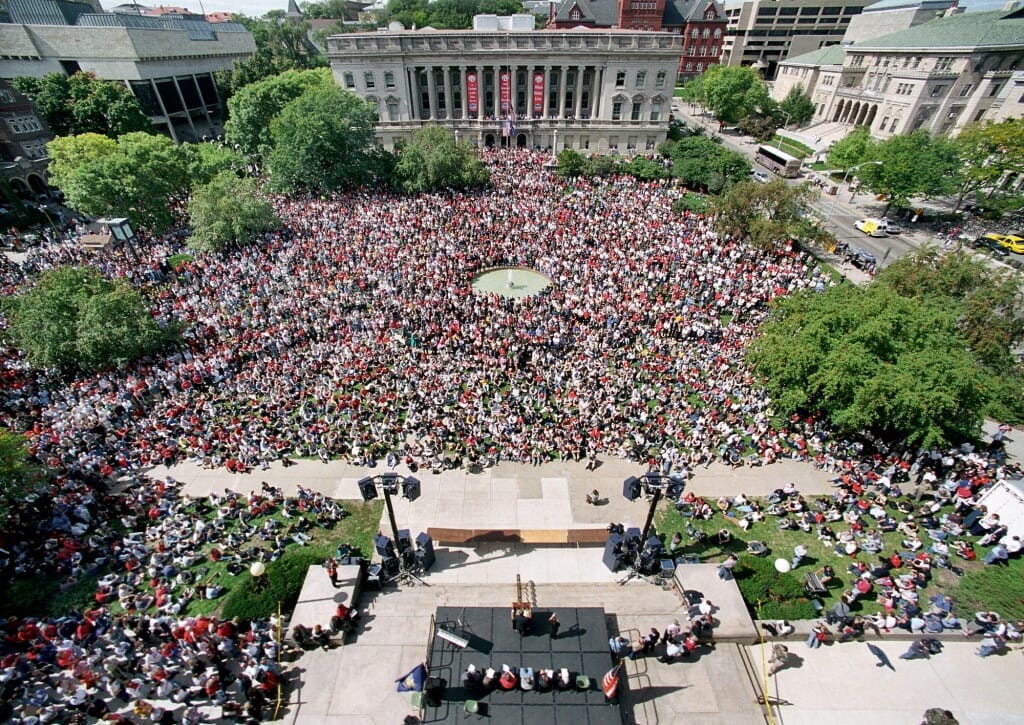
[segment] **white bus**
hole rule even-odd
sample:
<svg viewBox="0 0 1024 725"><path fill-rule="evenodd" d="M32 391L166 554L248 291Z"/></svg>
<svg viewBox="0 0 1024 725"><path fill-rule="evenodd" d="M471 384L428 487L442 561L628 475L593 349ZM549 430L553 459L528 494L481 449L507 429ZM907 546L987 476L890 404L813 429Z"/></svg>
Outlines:
<svg viewBox="0 0 1024 725"><path fill-rule="evenodd" d="M802 164L802 160L792 156L772 146L760 145L757 150L756 161L780 176L787 178L797 178Z"/></svg>

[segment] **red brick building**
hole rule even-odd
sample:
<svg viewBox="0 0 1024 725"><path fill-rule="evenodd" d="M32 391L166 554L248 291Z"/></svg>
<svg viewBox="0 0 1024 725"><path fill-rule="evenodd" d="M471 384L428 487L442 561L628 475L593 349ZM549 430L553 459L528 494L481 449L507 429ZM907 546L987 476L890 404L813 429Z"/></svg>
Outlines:
<svg viewBox="0 0 1024 725"><path fill-rule="evenodd" d="M567 29L580 27L629 29L673 32L684 37L684 52L680 59L679 72L681 77L687 78L699 75L711 65L720 61L727 20L722 7L717 0L563 0L559 3L552 2L549 7L549 17L547 25L548 29Z"/></svg>

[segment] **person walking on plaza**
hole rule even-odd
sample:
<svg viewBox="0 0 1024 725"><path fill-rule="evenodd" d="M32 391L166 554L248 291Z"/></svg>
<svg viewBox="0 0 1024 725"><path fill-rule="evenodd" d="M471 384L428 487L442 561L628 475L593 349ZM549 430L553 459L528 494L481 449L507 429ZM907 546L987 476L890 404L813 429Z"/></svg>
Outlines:
<svg viewBox="0 0 1024 725"><path fill-rule="evenodd" d="M774 675L789 664L790 654L787 646L780 643L776 643L772 645L772 654L768 661L769 665L768 675Z"/></svg>
<svg viewBox="0 0 1024 725"><path fill-rule="evenodd" d="M332 587L337 588L338 585L337 580L337 563L333 558L328 560L325 564L326 571L331 582Z"/></svg>
<svg viewBox="0 0 1024 725"><path fill-rule="evenodd" d="M720 564L718 571L718 575L720 579L728 581L733 579L733 575L732 571L738 563L738 557L734 554L730 554L725 561Z"/></svg>
<svg viewBox="0 0 1024 725"><path fill-rule="evenodd" d="M560 626L560 622L555 612L552 612L548 620L548 626L549 640L557 639Z"/></svg>

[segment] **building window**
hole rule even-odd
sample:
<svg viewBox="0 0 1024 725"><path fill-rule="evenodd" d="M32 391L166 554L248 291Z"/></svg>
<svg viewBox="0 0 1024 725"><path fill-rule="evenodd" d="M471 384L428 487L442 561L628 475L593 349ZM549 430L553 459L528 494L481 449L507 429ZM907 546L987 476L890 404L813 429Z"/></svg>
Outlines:
<svg viewBox="0 0 1024 725"><path fill-rule="evenodd" d="M364 83L366 89L375 89L375 80L373 72L365 72L364 75Z"/></svg>
<svg viewBox="0 0 1024 725"><path fill-rule="evenodd" d="M890 132L895 132L898 123L898 119L894 118L890 126Z"/></svg>
<svg viewBox="0 0 1024 725"><path fill-rule="evenodd" d="M696 66L696 70L699 72L702 72L704 68L704 64L702 62L698 62Z"/></svg>
<svg viewBox="0 0 1024 725"><path fill-rule="evenodd" d="M706 40L710 37L710 30L706 28L705 28L702 33L702 38Z"/></svg>
<svg viewBox="0 0 1024 725"><path fill-rule="evenodd" d="M973 84L969 83L963 86L960 92L960 97L965 97L969 95L973 87Z"/></svg>
<svg viewBox="0 0 1024 725"><path fill-rule="evenodd" d="M658 71L656 78L656 88L661 89L665 87L666 79L666 71Z"/></svg>
<svg viewBox="0 0 1024 725"><path fill-rule="evenodd" d="M662 104L658 102L653 102L651 106L650 120L653 122L657 122L660 121Z"/></svg>
<svg viewBox="0 0 1024 725"><path fill-rule="evenodd" d="M699 29L695 28L693 28L691 32L691 38L694 40L698 39L699 35Z"/></svg>
<svg viewBox="0 0 1024 725"><path fill-rule="evenodd" d="M919 66L921 61L921 57L919 56L915 56L912 61L912 65L911 68L916 70Z"/></svg>
<svg viewBox="0 0 1024 725"><path fill-rule="evenodd" d="M693 63L691 62L687 62L685 66L685 71L688 72L692 72L693 68ZM1021 97L1024 98L1024 96Z"/></svg>
<svg viewBox="0 0 1024 725"><path fill-rule="evenodd" d="M717 27L714 31L713 36L716 40L720 38L721 36L721 29Z"/></svg>
<svg viewBox="0 0 1024 725"><path fill-rule="evenodd" d="M636 89L644 89L646 82L646 71L638 71L636 79Z"/></svg>
<svg viewBox="0 0 1024 725"><path fill-rule="evenodd" d="M394 103L387 104L388 120L391 122L397 122L399 119L399 112L398 105Z"/></svg>
<svg viewBox="0 0 1024 725"><path fill-rule="evenodd" d="M618 71L616 75L616 87L624 87L626 80L626 71Z"/></svg>
<svg viewBox="0 0 1024 725"><path fill-rule="evenodd" d="M384 75L384 79L386 88L391 89L395 88L395 78L393 72L387 71Z"/></svg>
<svg viewBox="0 0 1024 725"><path fill-rule="evenodd" d="M937 85L932 88L930 93L931 97L936 97L943 94L946 86L942 85Z"/></svg>
<svg viewBox="0 0 1024 725"><path fill-rule="evenodd" d="M350 72L346 72L343 77L345 89L354 89L355 87L354 74Z"/></svg>
<svg viewBox="0 0 1024 725"><path fill-rule="evenodd" d="M612 121L620 121L622 118L622 102L617 101L613 103L612 110Z"/></svg>
<svg viewBox="0 0 1024 725"><path fill-rule="evenodd" d="M879 128L884 130L887 125L889 121L889 117L885 116L882 120Z"/></svg>
<svg viewBox="0 0 1024 725"><path fill-rule="evenodd" d="M642 102L633 102L631 110L631 121L640 121L642 112Z"/></svg>
<svg viewBox="0 0 1024 725"><path fill-rule="evenodd" d="M569 18L574 21L578 21L582 19L582 15L578 7L574 7L570 12Z"/></svg>

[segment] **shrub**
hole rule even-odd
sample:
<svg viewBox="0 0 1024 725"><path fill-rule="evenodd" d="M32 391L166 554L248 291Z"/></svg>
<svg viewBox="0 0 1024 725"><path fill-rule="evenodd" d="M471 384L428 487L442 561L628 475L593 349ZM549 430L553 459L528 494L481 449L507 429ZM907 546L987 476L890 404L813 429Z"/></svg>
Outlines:
<svg viewBox="0 0 1024 725"><path fill-rule="evenodd" d="M244 580L228 594L223 606L222 617L228 619L235 617L248 620L267 617L276 612L279 600L283 611L290 611L294 606L301 590L309 567L323 562L315 553L302 549L287 550L278 561L268 564L264 583L258 584L249 574L243 574Z"/></svg>
<svg viewBox="0 0 1024 725"><path fill-rule="evenodd" d="M808 619L816 617L816 611L813 605L805 595L801 580L797 575L790 573L781 574L774 569L774 562L770 559L754 557L743 557L734 572L739 589L750 610L767 619Z"/></svg>

